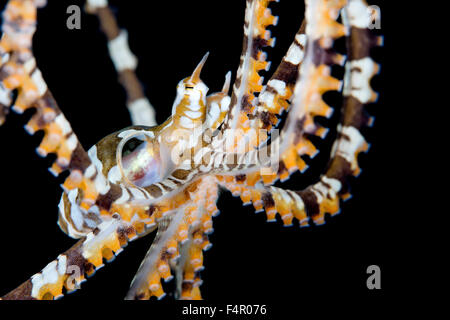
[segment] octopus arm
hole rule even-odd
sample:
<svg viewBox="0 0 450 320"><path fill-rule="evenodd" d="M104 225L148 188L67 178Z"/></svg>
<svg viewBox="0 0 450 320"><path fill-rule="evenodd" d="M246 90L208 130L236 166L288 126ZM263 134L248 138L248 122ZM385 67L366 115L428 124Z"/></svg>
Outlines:
<svg viewBox="0 0 450 320"><path fill-rule="evenodd" d="M126 92L127 98L127 106L133 125L155 126L157 124L155 118L155 110L154 108L144 93L144 89L137 76L135 70L138 64L138 59L132 52L129 47L128 40L128 34L126 30L119 27L117 20L107 1L87 1L87 12L91 13L97 16L100 22L100 26L108 41L108 50L112 61L118 75L118 79Z"/></svg>
<svg viewBox="0 0 450 320"><path fill-rule="evenodd" d="M266 59L266 54L262 49L267 46L274 46L275 40L267 29L268 26L277 24L278 17L273 16L268 6L273 0L247 0L246 4L243 47L238 70L237 69L236 80L233 85L231 101L227 117L225 120L225 127L233 129L245 127L248 127L249 121L247 114L254 109L254 105L255 93L261 92L263 79L259 74L260 71L269 69L270 64Z"/></svg>
<svg viewBox="0 0 450 320"><path fill-rule="evenodd" d="M69 170L70 174L62 186L67 191L77 188L81 189L83 197L80 204L86 210L94 203L99 193L98 184L95 180L97 170L72 129L71 125L58 106L43 77L41 72L36 65L36 61L31 51L32 39L35 30L37 10L37 2L32 1L10 0L3 13L3 22L2 27L4 34L0 41L0 126L5 120L5 116L10 108L16 112L21 113L30 108L35 108L36 112L25 126L26 131L31 134L41 130L45 133L42 141L37 149L37 153L42 156L46 156L51 153L56 154L56 159L49 170L56 176L63 172ZM16 42L13 37L8 36L6 25L12 25L16 27L15 34L19 34L20 41ZM19 91L16 100L12 99L14 90Z"/></svg>
<svg viewBox="0 0 450 320"><path fill-rule="evenodd" d="M365 108L368 104L376 102L377 96L370 86L370 79L378 73L379 67L370 57L370 48L382 44L382 38L373 35L369 29L358 24L350 17L361 16L367 9L367 5L362 0L350 0L343 9L343 21L345 28L350 31L347 35L348 58L345 64L342 116L337 128L338 135L333 145L328 166L318 181L301 191L295 191L269 186L273 180L262 175L259 170L236 176L219 176L220 183L236 196L240 196L245 205L252 203L257 211L265 210L269 221L273 221L278 213L286 226L290 225L295 217L301 226L308 226L311 219L314 224L324 224L326 212L332 215L339 213L339 202L350 198L348 182L351 177L359 175L358 154L368 151L369 145L360 132L362 128L373 125L373 118L368 115ZM300 72L300 79L290 115L303 123L308 116L305 106L323 105L321 99L314 101L308 93L310 86L322 93L337 85L336 81L329 76L324 62L332 60L329 49L330 44L324 39L328 36L336 37L342 33L342 26L334 24L331 20L327 22L327 18L333 17L333 12L342 7L328 6L324 2L320 2L324 10L318 10L313 4L307 7L307 16L314 25L321 24L327 28L319 28L325 33L317 36L315 28L309 36L317 43L308 43L308 46L317 46L313 52L323 52L310 61L307 56L302 68L308 68L308 72L305 76ZM288 179L291 168L298 164L298 146L287 140L283 151L293 150L290 167L282 156L276 177L282 177L286 169ZM285 139L296 131L289 126L289 120L280 139ZM311 153L314 149L305 148ZM318 68L322 68L322 72L318 73ZM368 46L360 46L363 42ZM316 75L309 79L308 75Z"/></svg>
<svg viewBox="0 0 450 320"><path fill-rule="evenodd" d="M112 219L102 223L94 230L85 237L81 239L71 248L58 256L55 260L51 262L40 272L34 275L28 280L18 287L2 297L3 300L49 300L62 297L65 292L72 292L80 287L81 283L85 281L85 276L90 276L104 265L104 261L112 261L115 256L120 253L128 241L136 238L136 230L130 225L116 219Z"/></svg>
<svg viewBox="0 0 450 320"><path fill-rule="evenodd" d="M158 230L154 240L133 280L125 299L130 300L146 300L154 296L160 299L165 296L161 280L170 281L175 275L177 284L177 298L186 299L201 299L199 287L201 283L200 272L203 268L203 252L211 247L208 236L213 230L212 225L212 217L218 213L216 202L218 195L218 187L214 179L204 176L191 200L175 209L166 212L157 222Z"/></svg>

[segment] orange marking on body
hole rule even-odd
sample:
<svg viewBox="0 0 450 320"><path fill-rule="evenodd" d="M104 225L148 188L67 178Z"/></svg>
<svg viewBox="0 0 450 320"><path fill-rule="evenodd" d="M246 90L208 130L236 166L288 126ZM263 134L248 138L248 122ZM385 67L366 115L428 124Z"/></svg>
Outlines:
<svg viewBox="0 0 450 320"><path fill-rule="evenodd" d="M256 172L252 172L246 175L247 176L246 180L246 184L249 186L254 186L261 178L260 172L258 171L254 171Z"/></svg>
<svg viewBox="0 0 450 320"><path fill-rule="evenodd" d="M315 155L317 153L317 149L311 141L310 141L306 138L302 138L296 146L296 150L297 149L299 154L305 154L311 157Z"/></svg>
<svg viewBox="0 0 450 320"><path fill-rule="evenodd" d="M160 276L158 272L152 272L154 273L150 274L148 284L149 282L149 287L150 293L152 296L156 296L158 298L164 295L164 292L161 285Z"/></svg>
<svg viewBox="0 0 450 320"><path fill-rule="evenodd" d="M328 38L338 38L344 36L346 33L346 28L341 24L336 21L334 14L339 11L342 7L346 5L347 1L345 0L332 0L334 1L320 2L318 8L317 7L318 13L316 14L317 20L315 27L314 34L317 38L321 38L320 40L321 46L327 48L326 44L328 44L324 41Z"/></svg>
<svg viewBox="0 0 450 320"><path fill-rule="evenodd" d="M291 147L290 146L283 154L281 158L282 159L287 170L290 172L294 171L297 167L297 153L295 149Z"/></svg>
<svg viewBox="0 0 450 320"><path fill-rule="evenodd" d="M306 225L307 223L308 218L306 212L304 208L300 209L294 202L291 207L291 210L295 218L299 221L301 225Z"/></svg>
<svg viewBox="0 0 450 320"><path fill-rule="evenodd" d="M276 220L276 214L277 212L275 208L273 207L267 207L265 208L267 219L267 221L272 221Z"/></svg>
<svg viewBox="0 0 450 320"><path fill-rule="evenodd" d="M159 260L157 270L158 268L159 276L162 278L166 280L170 279L172 276L170 270L169 263L168 265L167 261L161 260Z"/></svg>
<svg viewBox="0 0 450 320"><path fill-rule="evenodd" d="M243 203L245 204L250 203L251 199L251 193L248 189L244 189L244 190L241 194L240 196Z"/></svg>
<svg viewBox="0 0 450 320"><path fill-rule="evenodd" d="M264 168L265 171L264 174L261 175L263 182L266 185L270 185L275 181L277 177L277 173L272 170L272 168Z"/></svg>
<svg viewBox="0 0 450 320"><path fill-rule="evenodd" d="M183 222L179 225L177 233L177 238L178 242L182 242L181 243L187 240L188 238L188 225L185 223Z"/></svg>
<svg viewBox="0 0 450 320"><path fill-rule="evenodd" d="M195 272L201 270L203 266L203 254L201 249L202 248L196 245L192 245L191 244L189 253L190 257L190 264L191 264L194 271Z"/></svg>
<svg viewBox="0 0 450 320"><path fill-rule="evenodd" d="M58 275L57 281L54 283L48 283L42 286L40 290L39 291L37 298L39 300L51 300L55 297L58 297L62 295L62 291L64 284L65 281L67 277L66 275L60 276L62 275Z"/></svg>

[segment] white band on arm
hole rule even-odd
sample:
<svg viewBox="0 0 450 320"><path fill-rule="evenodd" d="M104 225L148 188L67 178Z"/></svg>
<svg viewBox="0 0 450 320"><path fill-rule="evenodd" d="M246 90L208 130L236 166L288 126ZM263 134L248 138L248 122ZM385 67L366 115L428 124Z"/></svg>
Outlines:
<svg viewBox="0 0 450 320"><path fill-rule="evenodd" d="M128 45L128 34L126 30L121 30L120 34L114 39L108 42L108 47L110 55L115 67L118 72L122 71L126 69L134 70L137 65L137 59L131 51Z"/></svg>
<svg viewBox="0 0 450 320"><path fill-rule="evenodd" d="M96 8L105 7L108 5L108 1L106 0L87 0L87 4L92 8Z"/></svg>
<svg viewBox="0 0 450 320"><path fill-rule="evenodd" d="M141 98L134 101L128 105L128 107L133 125L140 125L153 126L157 124L155 118L155 113L154 109L150 103L147 98Z"/></svg>

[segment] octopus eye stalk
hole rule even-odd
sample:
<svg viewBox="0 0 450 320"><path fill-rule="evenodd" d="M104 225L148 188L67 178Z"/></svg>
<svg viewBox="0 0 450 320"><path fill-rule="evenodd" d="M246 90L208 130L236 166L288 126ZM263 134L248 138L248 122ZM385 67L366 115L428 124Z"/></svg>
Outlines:
<svg viewBox="0 0 450 320"><path fill-rule="evenodd" d="M159 145L151 132L140 131L142 132L135 132L123 138L116 151L116 160L123 179L128 185L143 188L160 181L164 178L168 167L164 163L164 156L162 156Z"/></svg>
<svg viewBox="0 0 450 320"><path fill-rule="evenodd" d="M209 52L207 52L199 63L195 69L193 73L189 79L188 84L195 84L201 81L200 78L200 74L203 67L209 55Z"/></svg>

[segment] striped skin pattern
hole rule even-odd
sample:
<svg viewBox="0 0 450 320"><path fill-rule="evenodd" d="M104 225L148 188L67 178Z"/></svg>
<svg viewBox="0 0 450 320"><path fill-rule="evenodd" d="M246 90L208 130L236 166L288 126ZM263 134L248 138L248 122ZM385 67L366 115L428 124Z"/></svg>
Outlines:
<svg viewBox="0 0 450 320"><path fill-rule="evenodd" d="M63 185L58 224L65 233L79 241L19 287L5 295L2 299L54 299L79 288L86 277L115 257L129 241L156 231L156 237L131 284L126 300L160 298L165 295L161 281L175 281L177 299L200 299L200 272L203 268L203 252L212 246L207 237L213 231L212 218L220 212L216 206L220 188L228 190L235 196L240 196L244 204L253 204L256 211L266 210L268 221L274 221L278 213L285 226L290 226L296 218L301 226L324 223L326 214L338 214L340 200L349 198L348 178L359 174L358 153L368 151L368 145L360 131L362 127L372 125L373 120L364 110L365 106L376 101L378 95L371 89L370 80L380 69L370 56L370 48L382 44L382 38L374 36L368 28L369 21L367 4L362 0L307 0L305 18L291 45L270 79L264 84L259 71L270 68L262 48L274 44L267 27L276 24L278 18L271 15L268 0L247 0L242 57L230 98L230 72L226 76L222 91L207 95L208 88L199 77L208 55L206 54L191 75L179 82L171 116L162 124L154 125L154 112L134 72L138 61L127 46L126 30L120 30L106 0L88 0L86 10L97 15L107 39L111 59L128 96L127 105L134 125L108 135L85 152L50 92L32 54L31 41L36 25L36 9L46 2L35 0L9 0L3 15L2 36L0 43L0 121L4 121L10 106L17 113L33 107L37 111L25 128L29 133L44 130L44 138L37 150L41 156L56 152L57 157L50 171L56 175L68 169L70 174ZM333 109L322 100L323 93L343 90L342 116L337 128L338 135L333 145L328 166L317 182L303 190L287 190L273 185L278 179L286 181L295 170L305 171L307 167L301 156L314 156L318 151L308 138L312 134L323 138L328 130L315 123L315 116L329 117ZM346 36L348 56L344 57L333 50L333 41ZM331 75L331 65L345 65L343 82ZM278 136L272 136L267 132L277 127L284 110L287 118ZM275 166L261 155L270 154L276 149L279 153ZM255 137L254 131L264 129L262 136ZM247 141L243 153L238 142ZM14 102L12 93L15 89L19 92Z"/></svg>

